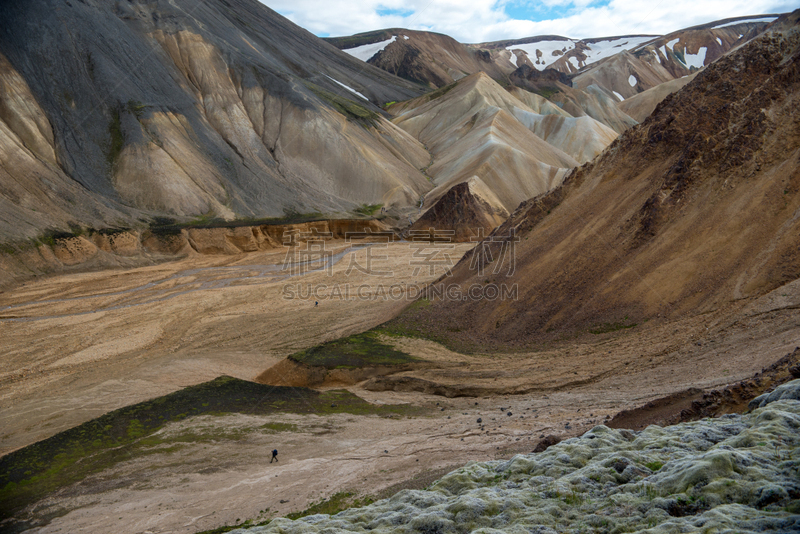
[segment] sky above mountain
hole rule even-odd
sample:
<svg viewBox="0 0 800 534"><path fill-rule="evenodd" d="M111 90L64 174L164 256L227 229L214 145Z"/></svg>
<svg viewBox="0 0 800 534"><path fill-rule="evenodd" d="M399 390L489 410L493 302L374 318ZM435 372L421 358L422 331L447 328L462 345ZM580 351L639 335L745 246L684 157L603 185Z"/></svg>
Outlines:
<svg viewBox="0 0 800 534"><path fill-rule="evenodd" d="M548 34L579 38L629 34L661 34L699 24L730 17L760 14L789 12L796 8L796 0L538 0L358 0L261 0L267 5L299 25L321 37L347 35L384 28L399 27L444 33L462 42L481 42Z"/></svg>

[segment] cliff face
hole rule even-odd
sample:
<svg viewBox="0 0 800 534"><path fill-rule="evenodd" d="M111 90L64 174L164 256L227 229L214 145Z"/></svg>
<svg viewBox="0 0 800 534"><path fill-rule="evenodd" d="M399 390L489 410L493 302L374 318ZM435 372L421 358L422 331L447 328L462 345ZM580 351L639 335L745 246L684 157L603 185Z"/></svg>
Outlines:
<svg viewBox="0 0 800 534"><path fill-rule="evenodd" d="M39 0L0 3L0 173L0 241L30 238L48 228L126 226L158 214L186 217L212 213L222 217L279 215L286 210L346 211L365 202L402 207L416 201L430 186L419 171L430 159L421 144L383 119L378 105L419 95L424 89L371 66L367 66L289 22L256 0L120 2Z"/></svg>
<svg viewBox="0 0 800 534"><path fill-rule="evenodd" d="M519 300L440 302L425 309L419 317L400 318L443 329L457 325L472 342L520 342L544 336L546 332L579 331L601 324L637 323L653 317L678 317L711 311L739 299L761 295L800 276L800 146L797 94L800 87L800 49L799 12L782 17L771 31L706 68L681 90L666 98L644 122L621 135L601 156L571 173L556 191L524 203L493 235L499 240L514 233L520 240L516 248L516 269L507 277L502 273L491 282L519 285ZM469 253L453 271L454 277L446 282L469 286L486 278L471 270ZM492 243L490 248L497 258L502 243Z"/></svg>

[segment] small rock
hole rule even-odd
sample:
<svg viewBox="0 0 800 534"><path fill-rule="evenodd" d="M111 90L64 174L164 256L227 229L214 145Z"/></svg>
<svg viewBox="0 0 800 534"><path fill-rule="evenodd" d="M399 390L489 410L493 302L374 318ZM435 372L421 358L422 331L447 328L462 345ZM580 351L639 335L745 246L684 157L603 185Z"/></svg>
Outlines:
<svg viewBox="0 0 800 534"><path fill-rule="evenodd" d="M512 412L509 411L507 414L507 416L511 416L513 415Z"/></svg>
<svg viewBox="0 0 800 534"><path fill-rule="evenodd" d="M331 404L331 407L334 408L338 406L334 403L335 404Z"/></svg>
<svg viewBox="0 0 800 534"><path fill-rule="evenodd" d="M281 499L279 502L282 504L288 503L290 501Z"/></svg>
<svg viewBox="0 0 800 534"><path fill-rule="evenodd" d="M477 421L477 423L480 423L478 424L482 423L482 418L478 418Z"/></svg>

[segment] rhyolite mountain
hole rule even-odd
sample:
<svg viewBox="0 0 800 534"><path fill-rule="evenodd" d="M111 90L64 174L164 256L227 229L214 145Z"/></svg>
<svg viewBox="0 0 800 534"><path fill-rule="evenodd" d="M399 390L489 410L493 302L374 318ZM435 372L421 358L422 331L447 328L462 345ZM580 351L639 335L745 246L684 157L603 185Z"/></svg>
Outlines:
<svg viewBox="0 0 800 534"><path fill-rule="evenodd" d="M400 208L413 204L432 186L420 171L431 158L420 143L384 119L380 105L421 95L426 89L359 61L300 28L256 0L161 0L108 2L96 0L33 0L24 2L0 1L0 242L32 238L51 228L129 226L161 215L187 219L202 215L228 218L278 216L286 212L345 212L363 204L379 203Z"/></svg>
<svg viewBox="0 0 800 534"><path fill-rule="evenodd" d="M656 317L676 319L712 311L744 299L757 297L800 277L800 138L798 96L800 89L800 10L776 20L765 33L706 67L681 89L665 98L643 122L622 134L596 159L570 172L558 188L523 203L486 243L469 252L442 283L464 287L487 283L518 285L518 298L452 301L438 299L429 306L409 309L396 322L449 337L461 343L480 346L514 345L595 329L628 327ZM499 262L509 239L516 239L514 269L478 271L475 255Z"/></svg>

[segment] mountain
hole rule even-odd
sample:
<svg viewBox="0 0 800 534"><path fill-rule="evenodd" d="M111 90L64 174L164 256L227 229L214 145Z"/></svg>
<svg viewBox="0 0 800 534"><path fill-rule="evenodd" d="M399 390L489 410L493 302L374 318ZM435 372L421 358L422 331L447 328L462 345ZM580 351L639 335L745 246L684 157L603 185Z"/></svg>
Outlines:
<svg viewBox="0 0 800 534"><path fill-rule="evenodd" d="M464 287L487 282L518 286L518 299L435 301L431 306L410 311L396 321L451 334L471 343L521 343L593 328L626 328L653 318L676 318L713 311L742 299L760 296L800 276L800 140L796 121L798 106L795 96L800 88L800 10L777 20L764 34L706 67L686 86L666 98L644 122L623 133L599 158L571 172L556 190L523 203L491 237L461 260L444 284ZM498 260L510 237L517 239L514 268L480 273L475 269L484 253L491 252L491 259Z"/></svg>
<svg viewBox="0 0 800 534"><path fill-rule="evenodd" d="M179 217L215 216L224 218L277 216L289 211L345 212L363 204L379 203L400 209L415 203L431 186L420 171L431 159L422 145L386 120L380 105L421 95L425 89L353 58L288 21L256 0L164 0L125 2L35 0L0 4L0 192L0 241L32 239L46 231L82 227L129 227L158 216Z"/></svg>
<svg viewBox="0 0 800 534"><path fill-rule="evenodd" d="M425 206L430 207L456 185L477 177L499 202L502 209L510 213L524 200L550 190L559 184L568 170L593 158L615 139L617 133L588 117L574 118L564 112L539 114L485 74L477 73L428 95L391 106L388 111L396 115L392 122L424 144L434 157L427 172L436 187L425 195ZM550 104L543 106L541 97L518 89L515 93L539 108L549 112L558 109Z"/></svg>
<svg viewBox="0 0 800 534"><path fill-rule="evenodd" d="M497 80L513 70L510 64L501 67L495 56L489 52L468 47L445 35L431 32L417 31L396 28L359 34L347 37L325 38L328 42L359 59L400 77L436 88L442 87L471 74L483 71Z"/></svg>
<svg viewBox="0 0 800 534"><path fill-rule="evenodd" d="M444 35L403 29L392 29L327 39L331 43L365 62L407 79L439 88L481 70L505 86L509 84L546 97L574 117L589 116L619 133L639 122L616 107L619 102L659 85L688 76L761 33L778 15L755 15L721 20L663 35L634 35L579 39L550 35L475 44L462 44ZM669 91L663 90L649 95L666 95Z"/></svg>

